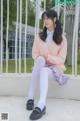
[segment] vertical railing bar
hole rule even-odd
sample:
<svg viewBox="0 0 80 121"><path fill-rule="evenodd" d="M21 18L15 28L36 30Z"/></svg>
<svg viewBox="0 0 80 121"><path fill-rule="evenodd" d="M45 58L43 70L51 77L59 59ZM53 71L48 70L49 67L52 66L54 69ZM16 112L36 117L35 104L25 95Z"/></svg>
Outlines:
<svg viewBox="0 0 80 121"><path fill-rule="evenodd" d="M46 0L44 0L44 12L46 9Z"/></svg>
<svg viewBox="0 0 80 121"><path fill-rule="evenodd" d="M57 11L57 6L58 0L55 0L55 11Z"/></svg>
<svg viewBox="0 0 80 121"><path fill-rule="evenodd" d="M9 0L7 0L7 23L6 36L6 73L8 73L8 38L9 34L8 36L9 32Z"/></svg>
<svg viewBox="0 0 80 121"><path fill-rule="evenodd" d="M0 71L2 74L3 68L3 0L1 0L1 64Z"/></svg>
<svg viewBox="0 0 80 121"><path fill-rule="evenodd" d="M58 11L57 9L58 18L59 20L60 12L60 3L59 5L60 0L58 0Z"/></svg>
<svg viewBox="0 0 80 121"><path fill-rule="evenodd" d="M78 21L79 17L79 7L77 3L75 10L75 15L74 26L73 37L73 41L72 54L72 74L77 75L77 52L78 38L78 29L79 19ZM75 1L78 2L78 0ZM76 21L77 21L77 22L76 23Z"/></svg>
<svg viewBox="0 0 80 121"><path fill-rule="evenodd" d="M41 0L39 1L36 0L36 13L35 26L35 37L37 32L38 34L39 30L39 16L40 10Z"/></svg>
<svg viewBox="0 0 80 121"><path fill-rule="evenodd" d="M19 35L19 73L21 73L21 43L22 33L22 29L21 31L22 27L22 0L20 0L20 24L19 28L20 26L19 30L20 28Z"/></svg>
<svg viewBox="0 0 80 121"><path fill-rule="evenodd" d="M41 3L40 4L38 3L42 1L36 1L38 0L34 1L37 3L35 3L36 7L36 11L35 22L35 32L34 39L36 35L39 31L39 17L38 19L39 15L38 10L40 6L39 6ZM44 12L46 9L46 0L44 0ZM35 61L34 62L35 64Z"/></svg>
<svg viewBox="0 0 80 121"><path fill-rule="evenodd" d="M74 56L75 52L75 17L74 19L74 24L73 33L72 46L72 75L74 75L75 71L75 61L74 63L75 59L75 54Z"/></svg>
<svg viewBox="0 0 80 121"><path fill-rule="evenodd" d="M77 54L78 48L78 34L79 22L79 15L80 11L79 13L80 10L79 9L80 5L78 3L76 6L76 13L75 11L76 15L76 22L77 20L76 25L76 30L75 43L75 74L77 77L77 62L78 52ZM76 2L79 2L79 0L76 0Z"/></svg>
<svg viewBox="0 0 80 121"><path fill-rule="evenodd" d="M64 16L63 27L63 33L65 33L65 29L66 21L66 3L64 6ZM66 2L66 0L63 1Z"/></svg>
<svg viewBox="0 0 80 121"><path fill-rule="evenodd" d="M17 44L18 40L18 26L19 14L19 0L17 0L17 11L16 24L16 30L15 43L15 70L16 74L18 70L16 69L18 68L17 61L18 61L17 58L17 52L18 54L17 50L18 46L17 47L18 42Z"/></svg>
<svg viewBox="0 0 80 121"><path fill-rule="evenodd" d="M36 11L35 22L35 37L36 35L37 29L36 25L37 27L37 0L36 1L36 5L35 3L36 7Z"/></svg>
<svg viewBox="0 0 80 121"><path fill-rule="evenodd" d="M72 75L74 75L75 71L74 73L75 68L74 66L75 62L74 64L75 58L75 54L74 56L75 52L75 25L74 23L73 35L72 48Z"/></svg>
<svg viewBox="0 0 80 121"><path fill-rule="evenodd" d="M25 25L25 40L24 44L25 42L24 47L24 71L26 74L26 65L27 67L26 62L26 46L27 34L27 23L28 11L28 0L26 0L26 12Z"/></svg>

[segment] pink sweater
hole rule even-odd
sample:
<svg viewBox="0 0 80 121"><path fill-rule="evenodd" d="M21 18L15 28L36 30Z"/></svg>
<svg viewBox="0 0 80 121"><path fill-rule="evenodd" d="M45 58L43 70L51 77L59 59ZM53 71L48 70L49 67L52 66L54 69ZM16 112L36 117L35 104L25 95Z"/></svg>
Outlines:
<svg viewBox="0 0 80 121"><path fill-rule="evenodd" d="M67 53L67 41L65 36L63 36L63 40L61 44L59 45L58 45L53 41L51 41L51 44L50 42L48 46L45 41L44 43L40 38L38 34L37 34L34 40L33 46L32 49L32 57L34 60L39 56L43 56L45 58L46 62L48 65L48 66L57 67L61 69L63 71L67 70L66 69L65 65L64 64L66 59Z"/></svg>

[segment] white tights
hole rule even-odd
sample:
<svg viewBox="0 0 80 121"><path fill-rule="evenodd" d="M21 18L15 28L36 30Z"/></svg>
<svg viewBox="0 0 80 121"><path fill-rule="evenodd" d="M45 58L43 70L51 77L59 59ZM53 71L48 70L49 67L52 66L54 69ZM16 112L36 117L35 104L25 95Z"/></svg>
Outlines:
<svg viewBox="0 0 80 121"><path fill-rule="evenodd" d="M31 82L29 90L28 99L34 99L36 87L37 87L37 82L39 79L40 83L40 97L39 101L37 105L39 108L43 109L43 108L46 104L46 100L48 89L48 76L52 76L53 78L53 74L52 71L46 64L44 57L40 56L36 59L36 60L34 65L31 78Z"/></svg>

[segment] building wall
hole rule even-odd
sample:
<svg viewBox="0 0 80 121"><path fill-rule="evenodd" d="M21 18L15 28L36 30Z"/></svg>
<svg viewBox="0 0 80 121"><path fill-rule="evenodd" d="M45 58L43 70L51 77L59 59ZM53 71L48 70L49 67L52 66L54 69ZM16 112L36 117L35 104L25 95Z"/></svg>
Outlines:
<svg viewBox="0 0 80 121"><path fill-rule="evenodd" d="M9 32L9 38L8 43L8 47L9 57L8 55L9 59L15 59L15 32ZM34 37L34 35L28 34L26 36L26 58L31 58L32 56L32 48ZM25 39L25 35L26 34L22 33L21 46L21 57L23 60L24 56L24 49ZM5 60L6 56L6 46L5 48L6 44L6 38L4 38L4 42L3 46L4 44L3 49L3 57ZM17 58L19 58L19 38L18 36L17 45Z"/></svg>

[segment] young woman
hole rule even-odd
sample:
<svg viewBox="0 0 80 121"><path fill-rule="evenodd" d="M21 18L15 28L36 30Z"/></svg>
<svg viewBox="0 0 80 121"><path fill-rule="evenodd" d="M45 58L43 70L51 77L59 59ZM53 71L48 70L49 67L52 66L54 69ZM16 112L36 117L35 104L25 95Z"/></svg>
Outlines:
<svg viewBox="0 0 80 121"><path fill-rule="evenodd" d="M32 120L36 120L41 118L46 112L46 100L48 89L48 77L50 76L54 79L61 85L63 85L68 79L68 78L62 75L66 69L64 63L66 59L67 51L67 41L65 36L63 35L62 30L61 24L59 20L58 19L57 12L53 10L47 10L42 14L42 18L44 25L43 31L37 34L34 41L32 51L32 57L35 61L33 69L32 74L31 82L29 91L28 98L26 106L27 110L33 110L29 118ZM37 81L40 81L40 98L38 103L36 107L34 107L34 102L35 90L37 85Z"/></svg>

